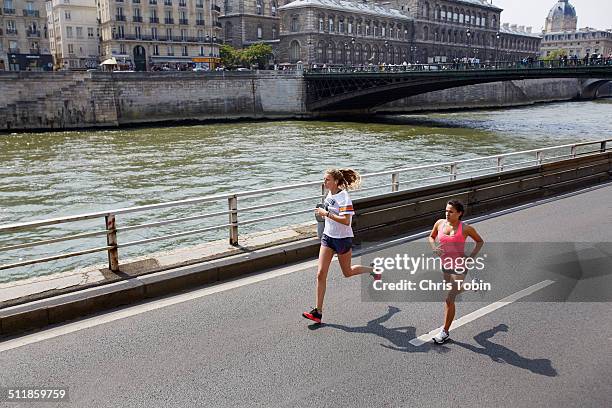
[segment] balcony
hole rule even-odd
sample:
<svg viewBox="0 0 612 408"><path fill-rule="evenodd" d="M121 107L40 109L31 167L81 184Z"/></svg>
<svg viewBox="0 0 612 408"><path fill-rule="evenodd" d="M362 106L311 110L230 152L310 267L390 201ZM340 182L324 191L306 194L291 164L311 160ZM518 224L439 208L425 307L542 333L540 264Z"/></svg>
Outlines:
<svg viewBox="0 0 612 408"><path fill-rule="evenodd" d="M20 49L18 48L9 48L9 53L16 53L14 54L20 53Z"/></svg>
<svg viewBox="0 0 612 408"><path fill-rule="evenodd" d="M203 26L205 25L205 21L203 20L196 20L196 25Z"/></svg>
<svg viewBox="0 0 612 408"><path fill-rule="evenodd" d="M218 28L222 28L222 24L220 22L216 21L213 24L214 27Z"/></svg>
<svg viewBox="0 0 612 408"><path fill-rule="evenodd" d="M142 23L143 21L143 20L142 16L133 16L133 22L138 22Z"/></svg>
<svg viewBox="0 0 612 408"><path fill-rule="evenodd" d="M139 0L132 0L132 3L135 4L139 4L142 2Z"/></svg>
<svg viewBox="0 0 612 408"><path fill-rule="evenodd" d="M220 7L216 5L213 5L212 4L211 9L214 12L221 13L221 9Z"/></svg>
<svg viewBox="0 0 612 408"><path fill-rule="evenodd" d="M164 21L165 24L174 24L174 19L172 18L165 18Z"/></svg>
<svg viewBox="0 0 612 408"><path fill-rule="evenodd" d="M149 20L149 22L155 24L159 23L159 18L155 17L150 17Z"/></svg>
<svg viewBox="0 0 612 408"><path fill-rule="evenodd" d="M4 35L3 34L3 31L1 27L0 29L0 36Z"/></svg>
<svg viewBox="0 0 612 408"><path fill-rule="evenodd" d="M170 0L164 0L164 5L167 6L172 6L172 1Z"/></svg>
<svg viewBox="0 0 612 408"><path fill-rule="evenodd" d="M29 51L30 54L40 54L40 50L37 48L31 48Z"/></svg>
<svg viewBox="0 0 612 408"><path fill-rule="evenodd" d="M179 7L187 7L187 3L184 1L179 1Z"/></svg>
<svg viewBox="0 0 612 408"><path fill-rule="evenodd" d="M149 4L152 5L157 5L157 0L149 0Z"/></svg>
<svg viewBox="0 0 612 408"><path fill-rule="evenodd" d="M18 33L17 29L15 29L7 28L6 31L6 35L17 35Z"/></svg>
<svg viewBox="0 0 612 408"><path fill-rule="evenodd" d="M15 9L5 8L4 7L3 11L5 15L14 15L16 14L16 10Z"/></svg>
<svg viewBox="0 0 612 408"><path fill-rule="evenodd" d="M40 12L37 10L28 10L24 9L23 12L23 16L28 17L40 17Z"/></svg>
<svg viewBox="0 0 612 408"><path fill-rule="evenodd" d="M179 19L179 24L182 25L188 25L188 19Z"/></svg>
<svg viewBox="0 0 612 408"><path fill-rule="evenodd" d="M27 37L40 37L41 35L40 31L35 31L27 30L26 33Z"/></svg>
<svg viewBox="0 0 612 408"><path fill-rule="evenodd" d="M116 21L126 21L126 16L124 15L117 15L116 17Z"/></svg>
<svg viewBox="0 0 612 408"><path fill-rule="evenodd" d="M204 4L202 3L196 3L196 8L202 8L202 9L204 8Z"/></svg>

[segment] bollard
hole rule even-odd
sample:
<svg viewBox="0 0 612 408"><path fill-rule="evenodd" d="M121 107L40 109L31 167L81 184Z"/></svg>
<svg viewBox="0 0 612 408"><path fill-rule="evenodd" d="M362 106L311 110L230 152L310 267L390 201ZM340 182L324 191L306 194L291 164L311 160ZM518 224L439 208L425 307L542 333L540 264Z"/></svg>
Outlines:
<svg viewBox="0 0 612 408"><path fill-rule="evenodd" d="M109 269L113 272L119 272L119 264L117 244L117 237L115 216L114 214L110 214L105 217L106 221L107 237L107 244L110 248L108 250L108 255Z"/></svg>
<svg viewBox="0 0 612 408"><path fill-rule="evenodd" d="M399 173L392 173L392 192L397 192L399 189Z"/></svg>
<svg viewBox="0 0 612 408"><path fill-rule="evenodd" d="M238 224L237 201L237 196L236 195L228 197L229 217L229 224L230 224L229 228L230 236L229 241L232 246L238 246Z"/></svg>

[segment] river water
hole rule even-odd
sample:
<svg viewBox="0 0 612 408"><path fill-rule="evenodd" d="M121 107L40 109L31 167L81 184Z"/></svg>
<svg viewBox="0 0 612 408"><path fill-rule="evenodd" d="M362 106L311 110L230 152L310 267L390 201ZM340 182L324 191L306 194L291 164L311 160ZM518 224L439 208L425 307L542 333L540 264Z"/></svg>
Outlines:
<svg viewBox="0 0 612 408"><path fill-rule="evenodd" d="M366 122L275 121L271 122L247 122L168 127L157 127L41 133L0 134L0 225L47 218L183 199L191 197L291 184L319 179L325 167L351 166L364 173L598 139L612 136L612 99L593 101L543 104L519 108L385 116ZM105 253L46 264L0 271L0 282L105 262ZM0 265L61 252L105 245L103 236L99 238L0 253ZM91 229L100 230L100 221L76 225L40 228L35 232L0 235L0 247ZM206 240L227 238L226 229L127 249L119 253L123 257L196 244ZM198 212L221 211L227 207L226 203L190 208L177 208L119 218L119 225L149 222L154 218L188 216ZM122 242L207 226L199 223L188 223L179 227L170 226L153 230L139 230L121 235ZM312 220L310 213L288 219L280 219L242 228L241 233ZM296 197L294 192L282 192L267 200L252 200L248 205ZM275 211L287 211L287 207L255 211L246 218L270 216ZM311 205L302 202L293 209L300 210ZM217 223L228 221L226 216Z"/></svg>

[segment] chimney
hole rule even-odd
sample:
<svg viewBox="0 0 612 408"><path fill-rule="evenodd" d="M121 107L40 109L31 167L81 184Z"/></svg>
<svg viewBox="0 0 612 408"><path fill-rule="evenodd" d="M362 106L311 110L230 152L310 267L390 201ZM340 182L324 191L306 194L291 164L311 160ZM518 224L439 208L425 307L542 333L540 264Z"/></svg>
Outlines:
<svg viewBox="0 0 612 408"><path fill-rule="evenodd" d="M532 33L532 27L528 26L527 28L526 26L526 32L528 33Z"/></svg>
<svg viewBox="0 0 612 408"><path fill-rule="evenodd" d="M516 32L517 28L517 24L512 24L510 27L510 29L515 30Z"/></svg>
<svg viewBox="0 0 612 408"><path fill-rule="evenodd" d="M522 32L525 32L525 26L518 26L518 30Z"/></svg>
<svg viewBox="0 0 612 408"><path fill-rule="evenodd" d="M503 28L507 30L511 29L510 28L509 25L511 24L507 23L503 23Z"/></svg>

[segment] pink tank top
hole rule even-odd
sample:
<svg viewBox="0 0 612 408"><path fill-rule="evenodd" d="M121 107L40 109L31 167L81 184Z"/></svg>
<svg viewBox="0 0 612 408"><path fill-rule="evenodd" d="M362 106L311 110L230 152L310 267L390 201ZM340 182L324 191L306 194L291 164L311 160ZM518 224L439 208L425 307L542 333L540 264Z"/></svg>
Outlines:
<svg viewBox="0 0 612 408"><path fill-rule="evenodd" d="M458 228L454 235L451 236L444 233L444 227L448 225L447 221L443 222L438 229L438 239L442 253L441 257L443 265L445 269L454 269L455 261L456 259L465 257L464 251L466 239L463 235L463 222L460 221Z"/></svg>

